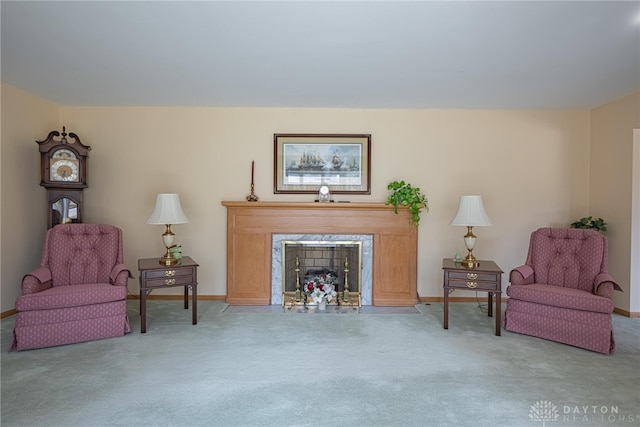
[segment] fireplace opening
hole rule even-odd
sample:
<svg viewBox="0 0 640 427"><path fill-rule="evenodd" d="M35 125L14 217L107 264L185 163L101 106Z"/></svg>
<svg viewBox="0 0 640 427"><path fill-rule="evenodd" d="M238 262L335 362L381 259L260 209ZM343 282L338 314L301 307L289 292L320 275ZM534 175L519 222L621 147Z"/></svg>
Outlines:
<svg viewBox="0 0 640 427"><path fill-rule="evenodd" d="M371 305L372 289L373 235L363 234L339 235L327 234L272 234L272 283L271 304L284 305L304 305L306 301L297 301L298 297L302 297L305 281L313 280L328 274L334 277L333 281L339 298L330 304L341 303L353 307L364 305ZM345 288L347 289L347 302L344 295Z"/></svg>
<svg viewBox="0 0 640 427"><path fill-rule="evenodd" d="M286 240L282 242L283 248L282 276L283 302L287 304L311 304L304 294L305 284L312 283L330 283L334 288L337 294L332 304L361 305L362 241L290 241Z"/></svg>

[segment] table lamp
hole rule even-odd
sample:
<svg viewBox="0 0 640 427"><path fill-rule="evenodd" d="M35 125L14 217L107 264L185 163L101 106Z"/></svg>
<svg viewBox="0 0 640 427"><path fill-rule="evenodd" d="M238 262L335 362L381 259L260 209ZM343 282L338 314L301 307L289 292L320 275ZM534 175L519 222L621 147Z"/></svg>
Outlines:
<svg viewBox="0 0 640 427"><path fill-rule="evenodd" d="M159 263L163 265L175 265L178 261L173 255L170 250L173 245L175 235L171 230L171 224L181 224L189 222L181 207L179 196L178 194L161 193L157 194L156 205L154 210L146 223L154 225L165 225L166 229L162 236L163 243L167 249L163 257L159 259Z"/></svg>
<svg viewBox="0 0 640 427"><path fill-rule="evenodd" d="M473 255L472 251L475 245L477 237L474 235L472 230L474 226L489 226L493 225L486 213L483 204L481 196L477 195L466 195L460 197L458 210L456 216L450 223L450 225L467 227L467 233L464 237L465 246L468 250L468 255L461 261L462 267L474 269L478 267L479 263Z"/></svg>

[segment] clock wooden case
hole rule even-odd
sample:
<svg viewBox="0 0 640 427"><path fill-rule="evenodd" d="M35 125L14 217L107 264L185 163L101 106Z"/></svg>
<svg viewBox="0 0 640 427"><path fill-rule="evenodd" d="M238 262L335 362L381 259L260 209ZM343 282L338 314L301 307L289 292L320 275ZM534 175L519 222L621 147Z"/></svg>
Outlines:
<svg viewBox="0 0 640 427"><path fill-rule="evenodd" d="M87 187L87 159L91 147L84 145L76 134L72 133L67 134L64 126L63 132L51 131L44 141L36 141L39 146L41 161L41 185L47 189L48 201L48 228L61 223L82 222L83 202L83 189Z"/></svg>

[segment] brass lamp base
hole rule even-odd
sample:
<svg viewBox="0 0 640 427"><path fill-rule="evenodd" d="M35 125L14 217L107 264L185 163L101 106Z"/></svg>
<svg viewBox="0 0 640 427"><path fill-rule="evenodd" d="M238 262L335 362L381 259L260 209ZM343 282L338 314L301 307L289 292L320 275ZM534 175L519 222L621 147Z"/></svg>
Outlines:
<svg viewBox="0 0 640 427"><path fill-rule="evenodd" d="M479 263L473 255L472 251L475 245L477 237L474 235L472 229L474 228L471 226L467 226L468 230L466 235L464 237L465 245L468 251L467 256L461 261L462 267L470 269L474 269L479 267Z"/></svg>
<svg viewBox="0 0 640 427"><path fill-rule="evenodd" d="M167 252L159 259L159 263L160 265L169 266L178 264L179 260L173 256L169 250L167 248Z"/></svg>
<svg viewBox="0 0 640 427"><path fill-rule="evenodd" d="M478 268L480 264L473 255L472 255L470 251L469 254L461 261L461 265L465 268L472 269Z"/></svg>
<svg viewBox="0 0 640 427"><path fill-rule="evenodd" d="M167 266L176 265L178 262L178 260L174 258L169 258L163 257L159 259L159 264L162 265Z"/></svg>

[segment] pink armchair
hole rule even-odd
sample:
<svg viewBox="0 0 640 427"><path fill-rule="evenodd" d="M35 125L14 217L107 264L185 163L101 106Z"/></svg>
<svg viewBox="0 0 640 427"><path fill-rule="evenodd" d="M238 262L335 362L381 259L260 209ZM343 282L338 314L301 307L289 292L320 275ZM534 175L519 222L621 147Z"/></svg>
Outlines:
<svg viewBox="0 0 640 427"><path fill-rule="evenodd" d="M10 351L53 346L119 336L131 331L127 315L127 284L131 273L123 263L122 230L110 225L86 224L60 224L48 230L45 239L40 267L24 276L22 283L22 294L16 301L16 320Z"/></svg>
<svg viewBox="0 0 640 427"><path fill-rule="evenodd" d="M614 290L622 290L607 272L608 256L608 242L606 236L593 230L554 228L540 228L532 233L526 264L510 271L510 285L506 289L508 297L504 325L506 330L551 340L606 354L613 352L615 348L611 314L614 308L611 297Z"/></svg>

